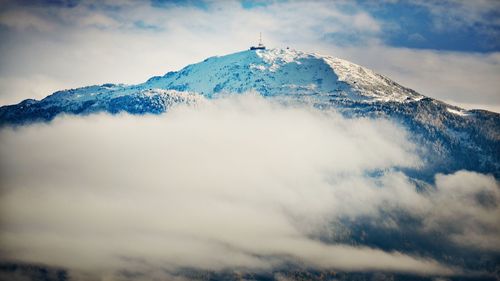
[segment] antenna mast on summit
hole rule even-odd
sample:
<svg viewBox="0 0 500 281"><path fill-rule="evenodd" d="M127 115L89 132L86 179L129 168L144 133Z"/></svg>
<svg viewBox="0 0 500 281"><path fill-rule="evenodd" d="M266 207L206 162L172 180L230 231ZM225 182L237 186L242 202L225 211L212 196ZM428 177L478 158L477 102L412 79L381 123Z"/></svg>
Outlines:
<svg viewBox="0 0 500 281"><path fill-rule="evenodd" d="M256 46L252 46L251 45L250 50L265 50L266 48L262 43L262 34L260 31L259 36L259 44Z"/></svg>

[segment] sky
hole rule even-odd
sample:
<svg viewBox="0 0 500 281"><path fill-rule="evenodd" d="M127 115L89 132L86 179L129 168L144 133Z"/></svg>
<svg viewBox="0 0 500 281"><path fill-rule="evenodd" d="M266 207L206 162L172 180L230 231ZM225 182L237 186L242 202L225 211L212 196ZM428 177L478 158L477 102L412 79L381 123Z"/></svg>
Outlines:
<svg viewBox="0 0 500 281"><path fill-rule="evenodd" d="M500 16L500 2L492 0L464 1L453 0L439 1L412 0L404 1L193 1L75 1L14 1L0 0L0 105L13 104L27 98L42 98L57 90L111 82L131 84L142 82L153 76L166 73L215 55L223 55L243 50L256 43L260 31L263 35L264 43L271 48L291 47L299 50L324 54L346 59L369 68L425 95L467 108L479 108L500 112Z"/></svg>

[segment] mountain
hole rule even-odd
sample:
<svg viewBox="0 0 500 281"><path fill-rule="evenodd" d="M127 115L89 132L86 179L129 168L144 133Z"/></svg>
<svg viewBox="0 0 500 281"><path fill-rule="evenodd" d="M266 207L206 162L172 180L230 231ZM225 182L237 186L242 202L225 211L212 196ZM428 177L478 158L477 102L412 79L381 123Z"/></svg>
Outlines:
<svg viewBox="0 0 500 281"><path fill-rule="evenodd" d="M151 113L156 114L164 112L173 105L183 103L191 104L205 98L211 99L223 94L236 94L254 90L269 98L289 99L310 104L318 108L333 108L348 117L388 118L402 125L410 132L412 141L420 145L420 155L426 163L422 169L404 171L426 181L432 181L432 177L436 172L449 173L462 169L493 174L500 178L500 114L481 110L465 110L422 95L366 68L341 59L288 49L272 49L267 50L250 50L219 57L212 57L177 71L154 77L139 85L106 84L59 91L41 100L25 100L18 104L0 107L0 126L14 126L51 120L60 114L89 114L98 112L142 114Z"/></svg>

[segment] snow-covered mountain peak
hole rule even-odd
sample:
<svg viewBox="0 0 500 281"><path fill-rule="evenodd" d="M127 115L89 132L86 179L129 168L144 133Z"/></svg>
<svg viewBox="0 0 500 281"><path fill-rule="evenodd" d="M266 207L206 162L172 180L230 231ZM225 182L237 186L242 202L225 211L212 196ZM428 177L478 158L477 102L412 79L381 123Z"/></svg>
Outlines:
<svg viewBox="0 0 500 281"><path fill-rule="evenodd" d="M161 77L155 77L142 84L141 87L152 88L184 90L195 92L210 97L221 92L238 93L255 90L266 96L295 95L304 95L315 96L319 98L346 98L356 100L392 101L401 102L412 100L420 100L422 96L368 69L341 59L286 48L288 49L248 50L224 56L208 58L202 62L190 65L177 72L170 72Z"/></svg>

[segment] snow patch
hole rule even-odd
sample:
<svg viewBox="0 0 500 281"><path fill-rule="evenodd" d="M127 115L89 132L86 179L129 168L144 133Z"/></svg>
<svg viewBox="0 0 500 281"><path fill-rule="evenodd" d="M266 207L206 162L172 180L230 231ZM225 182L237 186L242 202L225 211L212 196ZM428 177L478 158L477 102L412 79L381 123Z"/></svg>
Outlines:
<svg viewBox="0 0 500 281"><path fill-rule="evenodd" d="M254 63L250 64L250 69L255 69L260 71L264 71L266 70L266 66L257 64L252 64Z"/></svg>
<svg viewBox="0 0 500 281"><path fill-rule="evenodd" d="M449 112L456 115L462 116L466 116L471 115L462 110L456 110L448 107L447 110Z"/></svg>

